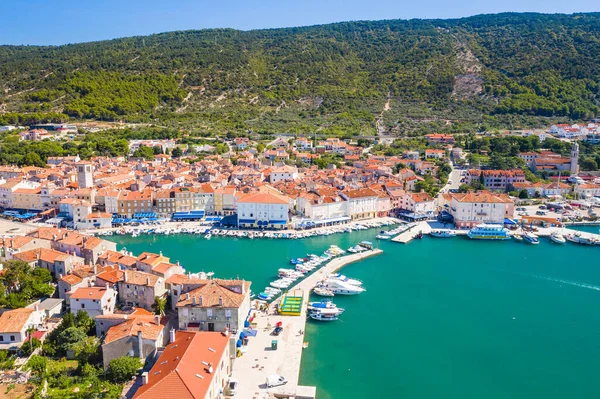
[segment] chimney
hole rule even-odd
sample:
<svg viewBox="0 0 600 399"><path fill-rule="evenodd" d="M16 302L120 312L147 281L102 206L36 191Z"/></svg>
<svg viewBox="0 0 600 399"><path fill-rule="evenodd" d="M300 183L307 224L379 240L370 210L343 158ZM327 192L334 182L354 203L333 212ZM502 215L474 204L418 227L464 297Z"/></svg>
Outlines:
<svg viewBox="0 0 600 399"><path fill-rule="evenodd" d="M144 372L143 374L142 372L142 385L144 385L148 384L148 372Z"/></svg>
<svg viewBox="0 0 600 399"><path fill-rule="evenodd" d="M190 298L190 294L188 293L186 293L186 300L189 300Z"/></svg>
<svg viewBox="0 0 600 399"><path fill-rule="evenodd" d="M150 286L150 279L148 276L146 280L146 285L149 286Z"/></svg>
<svg viewBox="0 0 600 399"><path fill-rule="evenodd" d="M110 287L109 282L106 282L105 284L105 288L108 290Z"/></svg>
<svg viewBox="0 0 600 399"><path fill-rule="evenodd" d="M203 297L201 296L199 296L199 301L198 305L201 306L203 305Z"/></svg>
<svg viewBox="0 0 600 399"><path fill-rule="evenodd" d="M96 275L97 273L97 266L98 265L94 264L93 269L93 274Z"/></svg>
<svg viewBox="0 0 600 399"><path fill-rule="evenodd" d="M175 329L171 329L170 332L170 343L174 343L175 341L176 335L176 331Z"/></svg>
<svg viewBox="0 0 600 399"><path fill-rule="evenodd" d="M138 341L138 356L141 360L142 359L144 358L143 351L143 341L142 332L143 331L139 330L137 335Z"/></svg>
<svg viewBox="0 0 600 399"><path fill-rule="evenodd" d="M219 296L219 306L222 307L223 305L223 303L222 296Z"/></svg>
<svg viewBox="0 0 600 399"><path fill-rule="evenodd" d="M196 297L192 297L192 306L196 306Z"/></svg>
<svg viewBox="0 0 600 399"><path fill-rule="evenodd" d="M34 306L34 310L37 311L39 311L39 303L36 303Z"/></svg>
<svg viewBox="0 0 600 399"><path fill-rule="evenodd" d="M128 280L128 274L126 271L124 274L124 282L127 282Z"/></svg>
<svg viewBox="0 0 600 399"><path fill-rule="evenodd" d="M161 322L161 316L159 315L155 315L155 324L158 326L160 326Z"/></svg>

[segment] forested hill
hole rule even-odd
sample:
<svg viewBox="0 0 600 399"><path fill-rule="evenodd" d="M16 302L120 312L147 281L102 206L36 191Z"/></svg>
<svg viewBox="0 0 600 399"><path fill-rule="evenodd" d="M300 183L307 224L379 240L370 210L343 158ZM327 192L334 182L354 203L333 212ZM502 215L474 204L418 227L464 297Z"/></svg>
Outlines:
<svg viewBox="0 0 600 399"><path fill-rule="evenodd" d="M401 134L423 123L437 124L446 128L481 125L534 124L547 120L586 119L600 115L600 14L553 15L508 13L451 20L395 20L371 22L352 22L308 27L247 31L226 29L174 32L106 41L60 46L0 46L0 123L25 122L31 119L55 118L88 119L142 121L219 131L242 131L350 133L374 134L378 131Z"/></svg>

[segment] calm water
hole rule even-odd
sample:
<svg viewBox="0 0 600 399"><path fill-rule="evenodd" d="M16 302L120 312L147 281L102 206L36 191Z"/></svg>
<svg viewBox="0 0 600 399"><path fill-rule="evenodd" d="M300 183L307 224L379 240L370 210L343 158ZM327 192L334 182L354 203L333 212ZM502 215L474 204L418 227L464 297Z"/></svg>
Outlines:
<svg viewBox="0 0 600 399"><path fill-rule="evenodd" d="M311 344L303 355L301 384L317 386L319 399L397 398L550 398L598 398L600 394L600 260L600 248L569 244L559 246L545 239L537 246L513 242L473 242L465 238L443 239L426 238L406 245L379 241L384 254L346 267L344 273L364 281L367 292L355 297L339 297L334 301L347 310L338 322L324 323L308 322L305 339ZM287 241L214 238L209 241L193 236L168 236L112 237L135 253L161 250L174 261L179 260L190 271L214 271L222 278L239 276L253 281L253 291L259 291L275 277L279 267L287 267L287 259L311 253L322 253L331 243L346 248L364 239L375 241L376 230L342 235Z"/></svg>

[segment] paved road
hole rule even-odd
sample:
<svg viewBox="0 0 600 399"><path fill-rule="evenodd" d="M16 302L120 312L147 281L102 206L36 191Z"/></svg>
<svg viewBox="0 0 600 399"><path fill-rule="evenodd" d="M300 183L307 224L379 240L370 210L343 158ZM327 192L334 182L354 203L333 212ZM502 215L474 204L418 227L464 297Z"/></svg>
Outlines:
<svg viewBox="0 0 600 399"><path fill-rule="evenodd" d="M451 164L450 164L453 170L452 171L449 176L449 178L448 183L439 191L443 193L447 193L451 190L458 190L458 189L462 183L460 182L462 175L464 171L459 169L455 169L453 165Z"/></svg>

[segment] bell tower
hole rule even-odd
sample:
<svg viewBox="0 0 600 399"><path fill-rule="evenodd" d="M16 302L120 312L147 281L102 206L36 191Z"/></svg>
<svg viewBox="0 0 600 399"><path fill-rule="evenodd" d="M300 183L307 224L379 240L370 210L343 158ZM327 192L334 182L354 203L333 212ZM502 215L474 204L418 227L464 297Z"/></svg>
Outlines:
<svg viewBox="0 0 600 399"><path fill-rule="evenodd" d="M572 175L577 175L579 172L578 157L579 159L579 147L578 143L574 142L571 150L570 161L570 171Z"/></svg>

